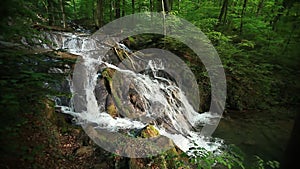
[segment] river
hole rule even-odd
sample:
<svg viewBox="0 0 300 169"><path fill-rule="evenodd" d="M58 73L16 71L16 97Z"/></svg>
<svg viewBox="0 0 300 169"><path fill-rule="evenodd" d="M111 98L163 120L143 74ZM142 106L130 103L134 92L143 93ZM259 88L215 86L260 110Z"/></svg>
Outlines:
<svg viewBox="0 0 300 169"><path fill-rule="evenodd" d="M254 111L238 112L229 112L230 116L222 119L213 135L213 136L223 138L227 144L233 144L240 148L244 154L245 160L245 165L250 166L258 160L254 156L256 155L266 161L271 160L281 161L283 157L286 146L291 133L294 121L293 116L294 116L292 111L290 112L286 109L284 113L276 113L266 110L262 111L252 110Z"/></svg>

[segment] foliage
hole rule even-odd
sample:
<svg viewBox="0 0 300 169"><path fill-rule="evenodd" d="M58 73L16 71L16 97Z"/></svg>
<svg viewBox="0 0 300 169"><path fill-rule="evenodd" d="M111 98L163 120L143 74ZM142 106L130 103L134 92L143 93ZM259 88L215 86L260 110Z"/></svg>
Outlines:
<svg viewBox="0 0 300 169"><path fill-rule="evenodd" d="M196 148L191 149L186 153L190 154L190 162L195 165L200 169L205 169L218 168L222 166L228 168L228 169L235 168L240 168L244 169L243 160L242 154L238 148L232 145L227 146L225 149L219 152L212 152L208 151L203 148L199 147L196 144Z"/></svg>
<svg viewBox="0 0 300 169"><path fill-rule="evenodd" d="M16 140L19 136L22 128L27 125L29 120L26 116L31 116L35 115L43 110L44 103L43 100L50 95L56 95L58 93L50 88L51 84L57 83L62 80L63 76L61 75L48 73L49 68L55 66L59 65L61 61L56 62L51 58L51 54L32 54L27 51L18 51L11 49L1 49L0 54L0 70L1 74L0 85L0 90L1 94L0 99L0 134L1 136L0 141L2 146L1 149L1 156L10 156L12 157L22 155L23 151L16 142ZM33 156L27 156L27 160L31 160Z"/></svg>
<svg viewBox="0 0 300 169"><path fill-rule="evenodd" d="M263 160L263 159L258 156L255 156L255 157L257 160L256 166L254 166L255 168L260 169L264 169L268 167L272 168L273 169L279 168L280 165L278 161L267 161L267 162Z"/></svg>
<svg viewBox="0 0 300 169"><path fill-rule="evenodd" d="M53 93L50 89L50 84L57 82L62 79L62 75L48 73L48 71L52 66L61 64L53 59L51 59L51 54L50 56L38 54L31 54L25 51L18 51L7 49L9 50L1 50L1 58L0 62L1 66L1 73L2 77L0 82L1 88L1 106L4 105L8 108L16 109L13 111L22 111L24 107L22 106L31 105L33 103L37 103L44 97L49 94ZM5 110L4 106L1 110ZM56 78L52 77L56 76Z"/></svg>

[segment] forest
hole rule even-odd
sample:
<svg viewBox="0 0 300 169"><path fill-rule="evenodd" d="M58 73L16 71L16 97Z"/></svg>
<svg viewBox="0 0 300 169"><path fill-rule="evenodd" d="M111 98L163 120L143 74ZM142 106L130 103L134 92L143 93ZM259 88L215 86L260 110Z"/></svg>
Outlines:
<svg viewBox="0 0 300 169"><path fill-rule="evenodd" d="M299 152L299 94L300 32L300 2L296 0L1 0L0 5L1 16L0 29L0 70L1 74L0 85L0 120L0 168L114 168L118 169L129 168L247 168L291 168L293 164L298 166L295 154ZM96 145L84 132L80 126L74 123L71 115L63 113L58 109L54 98L60 98L68 106L72 94L66 85L66 77L72 76L72 72L54 73L48 70L72 68L78 56L65 49L52 48L41 51L35 50L37 46L54 43L43 36L46 32L53 35L67 35L90 36L102 27L117 19L134 14L143 13L151 14L152 12L183 18L197 27L205 34L218 53L226 74L227 96L223 116L213 136L224 140L228 146L221 157L208 152L203 156L189 156L177 146L159 155L146 158L130 158L111 153ZM180 57L191 70L196 78L200 95L199 113L209 111L211 95L211 85L205 67L194 52L183 43L171 37L154 34L143 34L128 37L120 42L133 51L149 48L157 48L170 51ZM106 110L113 118L118 117L118 100L111 101L108 96L106 100ZM102 73L109 95L113 95L110 78L117 73L107 67ZM158 132L149 125L139 132L143 138L151 137ZM110 55L122 61L122 56L129 57L127 53L119 53L120 46L110 49ZM134 101L138 108L138 101Z"/></svg>

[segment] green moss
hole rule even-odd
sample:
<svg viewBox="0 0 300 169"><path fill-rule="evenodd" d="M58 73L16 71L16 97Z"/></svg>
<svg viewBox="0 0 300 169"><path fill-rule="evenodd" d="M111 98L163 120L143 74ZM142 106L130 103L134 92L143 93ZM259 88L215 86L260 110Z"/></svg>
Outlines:
<svg viewBox="0 0 300 169"><path fill-rule="evenodd" d="M109 81L111 81L114 74L115 70L110 68L107 68L102 71L102 76Z"/></svg>
<svg viewBox="0 0 300 169"><path fill-rule="evenodd" d="M109 114L113 117L117 117L118 115L117 110L114 104L110 104L112 105L108 105L107 108L107 113Z"/></svg>
<svg viewBox="0 0 300 169"><path fill-rule="evenodd" d="M154 129L156 128L152 125L149 125L147 126L142 130L141 135L142 138L149 138L159 136L159 133L157 129Z"/></svg>

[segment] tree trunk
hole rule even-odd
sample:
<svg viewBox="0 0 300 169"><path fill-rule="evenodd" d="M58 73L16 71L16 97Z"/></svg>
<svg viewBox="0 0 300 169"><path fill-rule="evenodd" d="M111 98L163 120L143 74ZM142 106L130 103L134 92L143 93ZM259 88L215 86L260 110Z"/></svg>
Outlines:
<svg viewBox="0 0 300 169"><path fill-rule="evenodd" d="M219 22L219 24L223 24L221 23L225 22L227 13L228 5L228 0L223 0L223 2L221 10L218 18Z"/></svg>
<svg viewBox="0 0 300 169"><path fill-rule="evenodd" d="M60 0L60 6L62 15L63 27L64 28L66 28L66 20L65 13L64 4L64 0Z"/></svg>
<svg viewBox="0 0 300 169"><path fill-rule="evenodd" d="M53 26L54 24L54 20L55 20L53 12L54 12L53 1L51 0L47 0L48 6L48 17L49 21L48 22L49 26Z"/></svg>
<svg viewBox="0 0 300 169"><path fill-rule="evenodd" d="M164 12L168 13L170 10L169 1L167 0L158 0L157 7L157 11L160 12L164 10Z"/></svg>
<svg viewBox="0 0 300 169"><path fill-rule="evenodd" d="M247 4L247 0L244 0L242 11L241 16L240 27L240 31L239 32L241 36L243 29L243 17L244 17Z"/></svg>
<svg viewBox="0 0 300 169"><path fill-rule="evenodd" d="M170 5L169 0L162 0L164 5L164 9L167 14L170 10Z"/></svg>
<svg viewBox="0 0 300 169"><path fill-rule="evenodd" d="M120 18L121 14L120 16L120 0L116 0L115 3L115 18Z"/></svg>
<svg viewBox="0 0 300 169"><path fill-rule="evenodd" d="M262 9L263 8L264 0L260 0L260 1L257 8L256 15L257 16L259 16Z"/></svg>
<svg viewBox="0 0 300 169"><path fill-rule="evenodd" d="M132 5L131 3L132 7L132 14L136 13L135 12L135 0L132 0Z"/></svg>
<svg viewBox="0 0 300 169"><path fill-rule="evenodd" d="M270 25L272 26L272 30L276 31L276 24L279 20L282 15L283 15L283 11L287 9L287 14L285 15L289 15L289 10L297 0L283 0L282 4L283 8L279 8L278 11L271 11L273 12L277 12L277 14L274 18L274 19L270 21ZM276 5L280 5L278 1L279 0L276 0L275 3Z"/></svg>
<svg viewBox="0 0 300 169"><path fill-rule="evenodd" d="M125 12L126 0L123 0L122 3L122 17L126 16L125 15Z"/></svg>
<svg viewBox="0 0 300 169"><path fill-rule="evenodd" d="M75 17L76 19L76 4L75 0L72 0L73 6L73 11L75 15L74 19Z"/></svg>
<svg viewBox="0 0 300 169"><path fill-rule="evenodd" d="M114 1L110 1L110 21L114 20L113 19L113 13L114 5Z"/></svg>
<svg viewBox="0 0 300 169"><path fill-rule="evenodd" d="M96 26L99 28L103 26L104 24L104 0L99 0L97 1L96 16Z"/></svg>
<svg viewBox="0 0 300 169"><path fill-rule="evenodd" d="M153 12L153 0L150 0L150 4L149 9L150 7L150 12Z"/></svg>
<svg viewBox="0 0 300 169"><path fill-rule="evenodd" d="M138 12L141 12L141 7L142 7L141 3L143 2L139 1L138 2Z"/></svg>
<svg viewBox="0 0 300 169"><path fill-rule="evenodd" d="M171 11L173 8L173 0L169 0L169 10ZM200 4L200 3L199 2L199 4Z"/></svg>

